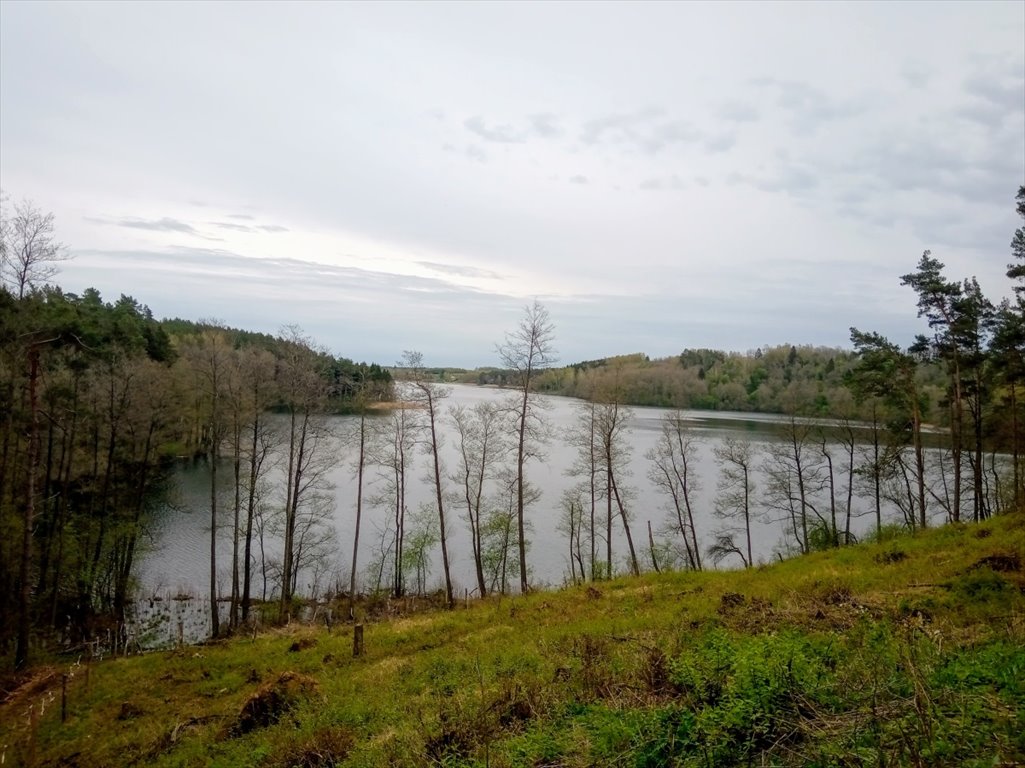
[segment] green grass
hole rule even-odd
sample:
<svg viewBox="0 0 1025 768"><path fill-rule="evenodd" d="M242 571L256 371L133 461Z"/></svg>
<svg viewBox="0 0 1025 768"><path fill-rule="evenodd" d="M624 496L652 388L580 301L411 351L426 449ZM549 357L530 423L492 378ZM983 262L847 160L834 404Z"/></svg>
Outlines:
<svg viewBox="0 0 1025 768"><path fill-rule="evenodd" d="M221 766L440 765L495 766L999 765L1025 761L1025 521L1019 514L972 526L951 526L834 552L824 552L748 571L649 575L555 592L483 601L464 607L367 624L365 657L353 660L350 628L296 627L175 652L158 652L92 664L87 688L82 667L68 683L68 721L60 723L59 675L69 666L38 670L36 686L27 686L0 708L0 744L8 764ZM258 689L270 687L284 671L309 677L307 694L274 723L239 734L239 711ZM28 711L56 693L34 726ZM303 651L288 651L298 637L316 641Z"/></svg>

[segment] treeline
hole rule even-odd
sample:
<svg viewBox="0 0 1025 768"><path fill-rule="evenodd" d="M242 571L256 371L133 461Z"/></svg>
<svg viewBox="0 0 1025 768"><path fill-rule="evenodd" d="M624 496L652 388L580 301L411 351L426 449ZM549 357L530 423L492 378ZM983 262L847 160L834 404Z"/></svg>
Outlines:
<svg viewBox="0 0 1025 768"><path fill-rule="evenodd" d="M385 368L330 356L293 328L278 338L180 320L157 322L148 308L128 296L106 303L93 288L77 296L50 284L64 253L53 237L52 219L24 202L3 218L0 305L0 646L6 655L14 641L17 666L25 663L31 630L60 630L73 640L91 634L100 622L124 618L139 541L152 508L160 503L172 458L207 456L215 474L222 454L228 458L237 489L228 510L218 510L216 494L212 495L212 527L229 526L236 542L232 589L233 615L249 600L250 560L242 564L238 549L251 547L254 465L261 457L260 435L266 411L284 411L300 429L302 420L324 412L353 411L373 401L393 398L391 374Z"/></svg>
<svg viewBox="0 0 1025 768"><path fill-rule="evenodd" d="M550 394L586 398L597 380L611 374L618 377L624 403L631 405L739 412L786 413L793 408L792 398L795 388L809 401L801 405L803 413L824 417L841 417L849 414L850 391L848 380L857 363L857 354L850 349L811 346L779 345L762 347L749 352L731 352L709 349L686 349L675 357L655 359L640 353L583 361L545 371L538 379L538 389ZM932 412L943 396L945 378L941 365L924 361L917 374L925 401L927 421L942 418L940 411ZM510 373L493 367L463 373L456 377L459 381L482 385L505 386Z"/></svg>

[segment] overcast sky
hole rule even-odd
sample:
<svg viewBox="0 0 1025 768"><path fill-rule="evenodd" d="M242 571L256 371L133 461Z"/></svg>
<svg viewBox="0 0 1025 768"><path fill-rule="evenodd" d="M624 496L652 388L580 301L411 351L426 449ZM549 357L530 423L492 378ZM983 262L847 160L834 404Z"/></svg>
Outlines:
<svg viewBox="0 0 1025 768"><path fill-rule="evenodd" d="M0 184L11 199L29 198L56 217L57 234L75 256L59 278L67 291L97 286L108 300L129 293L162 317L210 318L268 333L296 323L336 354L391 364L408 348L438 365L494 364L496 344L535 296L549 306L563 362L637 351L663 357L693 346L743 350L778 343L848 345L848 326L879 330L906 344L920 328L912 292L898 283L928 247L957 279L975 275L994 300L1007 294L1015 192L1025 180L1025 3L471 3L281 4L19 2L0 1Z"/></svg>

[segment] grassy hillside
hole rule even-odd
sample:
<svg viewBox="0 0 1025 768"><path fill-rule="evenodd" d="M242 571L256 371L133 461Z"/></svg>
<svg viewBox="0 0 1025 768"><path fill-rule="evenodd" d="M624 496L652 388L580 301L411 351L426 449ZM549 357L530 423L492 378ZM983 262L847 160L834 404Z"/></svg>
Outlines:
<svg viewBox="0 0 1025 768"><path fill-rule="evenodd" d="M1025 520L1016 514L973 526L951 526L877 544L817 554L746 572L651 575L550 593L486 601L448 612L430 612L366 624L364 657L353 659L351 627L295 627L195 648L103 661L89 668L67 664L41 669L0 707L0 745L8 765L354 766L417 765L535 766L916 765L1017 765L1025 757ZM60 674L70 672L66 723L61 723Z"/></svg>

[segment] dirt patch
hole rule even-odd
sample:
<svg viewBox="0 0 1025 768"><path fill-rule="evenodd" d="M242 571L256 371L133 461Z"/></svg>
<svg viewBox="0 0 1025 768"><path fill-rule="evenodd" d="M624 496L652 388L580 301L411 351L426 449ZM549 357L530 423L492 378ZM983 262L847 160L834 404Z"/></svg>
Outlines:
<svg viewBox="0 0 1025 768"><path fill-rule="evenodd" d="M261 687L245 702L236 721L229 730L232 735L241 735L275 723L301 701L315 694L320 689L317 681L310 677L294 672L284 672L276 680Z"/></svg>
<svg viewBox="0 0 1025 768"><path fill-rule="evenodd" d="M1023 570L1021 557L1016 553L998 553L981 558L969 568L970 571L982 568L988 568L993 571L1005 573L1015 573Z"/></svg>
<svg viewBox="0 0 1025 768"><path fill-rule="evenodd" d="M858 605L852 598L852 594L848 586L842 585L835 585L823 589L820 594L820 599L827 605L833 606Z"/></svg>
<svg viewBox="0 0 1025 768"><path fill-rule="evenodd" d="M2 692L3 697L0 703L3 707L18 706L20 702L25 702L31 700L40 695L59 682L59 674L56 667L41 667L32 670L28 673L4 679Z"/></svg>
<svg viewBox="0 0 1025 768"><path fill-rule="evenodd" d="M125 701L121 705L117 720L122 721L131 720L142 716L144 713L142 709L133 703Z"/></svg>
<svg viewBox="0 0 1025 768"><path fill-rule="evenodd" d="M883 564L891 564L903 561L908 557L905 552L901 550L889 550L876 554L873 559L876 563Z"/></svg>
<svg viewBox="0 0 1025 768"><path fill-rule="evenodd" d="M725 615L744 605L746 601L744 595L734 592L725 592L721 597L717 612L721 615Z"/></svg>
<svg viewBox="0 0 1025 768"><path fill-rule="evenodd" d="M302 744L288 750L283 756L281 763L296 768L328 768L341 764L356 744L356 735L346 728L334 727L322 729L314 733L312 737Z"/></svg>
<svg viewBox="0 0 1025 768"><path fill-rule="evenodd" d="M317 645L317 639L310 637L304 637L292 643L288 650L293 653L308 649Z"/></svg>

